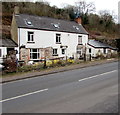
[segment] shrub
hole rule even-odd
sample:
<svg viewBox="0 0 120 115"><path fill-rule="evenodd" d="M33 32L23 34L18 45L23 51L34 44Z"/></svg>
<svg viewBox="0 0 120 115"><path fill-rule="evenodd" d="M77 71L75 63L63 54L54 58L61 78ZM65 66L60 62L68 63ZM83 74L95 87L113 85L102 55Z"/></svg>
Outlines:
<svg viewBox="0 0 120 115"><path fill-rule="evenodd" d="M106 59L106 56L102 53L98 54L96 54L97 58L102 59Z"/></svg>
<svg viewBox="0 0 120 115"><path fill-rule="evenodd" d="M76 62L72 59L68 59L67 62L70 63L74 63Z"/></svg>
<svg viewBox="0 0 120 115"><path fill-rule="evenodd" d="M118 58L118 54L116 53L111 53L111 58Z"/></svg>
<svg viewBox="0 0 120 115"><path fill-rule="evenodd" d="M18 72L26 72L34 70L39 70L43 68L43 64L41 63L37 64L31 65L26 65L19 67L18 68Z"/></svg>

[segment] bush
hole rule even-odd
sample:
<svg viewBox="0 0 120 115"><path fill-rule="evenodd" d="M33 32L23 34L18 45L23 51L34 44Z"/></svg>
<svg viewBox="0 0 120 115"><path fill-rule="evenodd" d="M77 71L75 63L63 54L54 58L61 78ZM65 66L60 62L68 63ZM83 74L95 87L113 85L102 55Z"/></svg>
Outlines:
<svg viewBox="0 0 120 115"><path fill-rule="evenodd" d="M102 59L106 59L107 57L102 53L98 54L96 54L97 58Z"/></svg>
<svg viewBox="0 0 120 115"><path fill-rule="evenodd" d="M43 68L43 64L41 63L37 64L31 65L26 65L19 67L18 68L18 72L26 72L34 70L39 70Z"/></svg>
<svg viewBox="0 0 120 115"><path fill-rule="evenodd" d="M118 58L118 54L116 53L111 53L111 58Z"/></svg>

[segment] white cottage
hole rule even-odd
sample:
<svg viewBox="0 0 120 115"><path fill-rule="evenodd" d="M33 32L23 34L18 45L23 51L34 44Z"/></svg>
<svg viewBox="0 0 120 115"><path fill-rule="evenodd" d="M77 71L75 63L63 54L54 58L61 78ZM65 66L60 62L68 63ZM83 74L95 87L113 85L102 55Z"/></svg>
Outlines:
<svg viewBox="0 0 120 115"><path fill-rule="evenodd" d="M15 51L16 50L18 46L17 43L15 43L12 39L8 38L10 39L6 38L0 38L0 64L4 63L3 62L3 59L6 58L6 57L9 53L11 51Z"/></svg>
<svg viewBox="0 0 120 115"><path fill-rule="evenodd" d="M74 21L69 21L57 19L46 17L42 17L33 15L23 14L15 14L14 12L13 16L11 28L11 31L12 39L18 43L19 48L16 50L18 50L18 54L17 56L19 60L30 61L30 60L34 61L38 61L46 59L54 59L59 58L64 59L72 57L76 58L85 53L85 46L87 45L88 41L88 33L83 27L80 23L80 19L79 16L76 20L76 22Z"/></svg>
<svg viewBox="0 0 120 115"><path fill-rule="evenodd" d="M111 55L113 53L117 53L117 49L112 47L109 45L96 40L89 40L88 43L88 49L89 55L90 53L92 57L97 57L97 56L102 54L103 55L106 57L107 55Z"/></svg>

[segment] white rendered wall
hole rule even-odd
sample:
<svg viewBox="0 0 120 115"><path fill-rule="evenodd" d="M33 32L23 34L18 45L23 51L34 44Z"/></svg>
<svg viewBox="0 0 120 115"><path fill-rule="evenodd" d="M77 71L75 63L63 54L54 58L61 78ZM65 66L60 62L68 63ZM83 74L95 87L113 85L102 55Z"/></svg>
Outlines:
<svg viewBox="0 0 120 115"><path fill-rule="evenodd" d="M83 45L87 44L88 40L88 35L79 34L71 33L59 32L42 30L26 29L22 28L18 31L19 33L18 34L20 41L20 46L23 45L25 45L27 49L28 48L44 48L49 47L56 48L58 49L58 53L59 57L62 57L66 55L66 56L71 57L71 56L76 54L76 48L78 44L78 35L81 35L82 37L82 39ZM28 31L30 32L34 32L34 42L36 43L27 43L28 37ZM61 44L56 44L56 34L61 34ZM63 46L68 46L68 48L66 50L66 54L64 55L62 54L60 46L62 45Z"/></svg>
<svg viewBox="0 0 120 115"><path fill-rule="evenodd" d="M3 56L4 58L7 54L7 48L5 47L0 47L1 51L0 63L4 62L3 61Z"/></svg>
<svg viewBox="0 0 120 115"><path fill-rule="evenodd" d="M90 49L91 47L91 53L92 57L96 57L98 55L96 55L100 49L100 51L103 55L104 53L104 48L95 48L89 45L88 46ZM106 48L106 54L107 54L109 49ZM114 51L115 50L111 50L112 54Z"/></svg>

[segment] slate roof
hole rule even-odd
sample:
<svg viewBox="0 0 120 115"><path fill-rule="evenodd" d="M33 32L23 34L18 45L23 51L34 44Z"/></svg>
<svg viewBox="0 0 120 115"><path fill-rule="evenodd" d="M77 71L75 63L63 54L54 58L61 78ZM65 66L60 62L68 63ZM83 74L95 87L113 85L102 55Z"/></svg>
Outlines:
<svg viewBox="0 0 120 115"><path fill-rule="evenodd" d="M114 50L118 50L116 48L112 47L109 45L96 40L88 40L88 45L93 46L95 48L109 48Z"/></svg>
<svg viewBox="0 0 120 115"><path fill-rule="evenodd" d="M16 43L11 39L0 39L0 47L17 47L18 46L17 43Z"/></svg>
<svg viewBox="0 0 120 115"><path fill-rule="evenodd" d="M46 17L42 17L33 15L23 14L18 14L20 15L16 15L16 19L18 27L21 28L26 28L35 29L46 30L53 31L66 32L75 33L84 34L88 34L88 33L84 28L82 25L80 25L73 21L69 21L65 20L57 19ZM53 25L56 24L57 24L58 28ZM26 23L28 22L29 24Z"/></svg>

